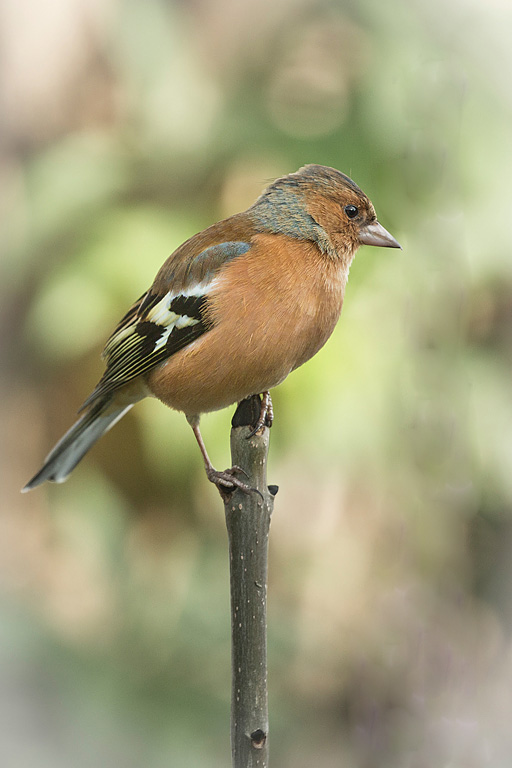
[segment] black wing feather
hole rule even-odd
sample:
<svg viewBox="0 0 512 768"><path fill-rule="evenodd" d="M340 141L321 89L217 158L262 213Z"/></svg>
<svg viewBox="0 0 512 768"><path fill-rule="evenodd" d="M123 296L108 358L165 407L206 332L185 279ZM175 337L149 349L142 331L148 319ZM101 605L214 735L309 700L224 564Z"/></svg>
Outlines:
<svg viewBox="0 0 512 768"><path fill-rule="evenodd" d="M141 375L146 373L197 339L212 327L212 323L206 318L207 296L175 296L169 304L169 312L181 319L186 317L185 324L175 326L168 332L169 326L150 320L151 312L164 297L148 293L137 301L125 316L107 342L103 355L107 366L103 376L95 389L79 410L86 408L99 398L108 394ZM166 343L158 343L168 331Z"/></svg>
<svg viewBox="0 0 512 768"><path fill-rule="evenodd" d="M135 302L120 322L106 343L103 354L106 365L105 373L95 389L80 410L89 406L99 398L110 393L149 371L197 339L212 327L207 310L207 295L194 295L193 288L210 283L225 263L244 255L251 247L250 243L241 241L226 241L206 248L188 260L181 276L168 263L167 285L175 287L166 293L151 288ZM179 248L170 260L180 255ZM161 285L157 275L154 285Z"/></svg>

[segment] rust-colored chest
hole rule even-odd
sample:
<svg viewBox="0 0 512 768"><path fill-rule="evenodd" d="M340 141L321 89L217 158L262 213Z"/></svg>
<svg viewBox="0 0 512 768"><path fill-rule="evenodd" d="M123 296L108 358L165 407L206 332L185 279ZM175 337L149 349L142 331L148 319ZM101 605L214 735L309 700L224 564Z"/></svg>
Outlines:
<svg viewBox="0 0 512 768"><path fill-rule="evenodd" d="M325 257L312 243L256 234L251 250L242 257L231 261L217 276L208 295L208 314L213 324L212 329L187 348L176 354L150 376L148 382L154 394L169 405L190 414L219 409L252 394L262 392L279 384L290 372L304 363L320 349L331 334L340 314L348 271L343 265Z"/></svg>

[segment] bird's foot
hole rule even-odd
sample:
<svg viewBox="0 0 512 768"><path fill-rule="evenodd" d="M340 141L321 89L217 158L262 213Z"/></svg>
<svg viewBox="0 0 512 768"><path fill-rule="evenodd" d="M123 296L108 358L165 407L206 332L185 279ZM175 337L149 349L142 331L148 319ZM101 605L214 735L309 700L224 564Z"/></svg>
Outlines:
<svg viewBox="0 0 512 768"><path fill-rule="evenodd" d="M218 489L222 496L228 495L233 492L237 488L245 493L250 493L253 489L236 476L237 473L241 473L247 477L247 473L240 467L235 466L223 471L216 470L212 467L206 467L206 473L209 481L213 483Z"/></svg>
<svg viewBox="0 0 512 768"><path fill-rule="evenodd" d="M248 440L265 427L270 427L272 426L274 416L272 400L271 397L270 392L266 391L262 395L259 417L253 428L247 437Z"/></svg>

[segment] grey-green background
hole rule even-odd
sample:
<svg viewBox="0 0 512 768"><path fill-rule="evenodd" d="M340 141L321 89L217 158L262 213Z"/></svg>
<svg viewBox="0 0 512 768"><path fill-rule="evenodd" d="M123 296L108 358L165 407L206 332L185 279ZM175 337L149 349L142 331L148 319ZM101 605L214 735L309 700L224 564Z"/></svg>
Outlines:
<svg viewBox="0 0 512 768"><path fill-rule="evenodd" d="M504 0L370 0L329 2L321 0L94 0L3 0L0 9L1 204L2 466L0 533L0 764L6 768L225 766L229 764L229 630L226 538L221 503L205 479L198 450L183 416L150 401L138 405L89 455L66 484L18 494L50 447L68 426L102 371L99 355L104 340L133 300L149 286L161 262L184 238L251 203L269 180L309 162L332 165L351 175L372 198L381 221L403 245L404 252L362 247L352 267L341 323L322 352L275 391L269 481L281 485L270 534L269 644L272 765L282 768L506 768L512 762L512 396L512 266L510 196L512 88L511 5ZM204 417L204 435L216 467L228 466L229 411Z"/></svg>

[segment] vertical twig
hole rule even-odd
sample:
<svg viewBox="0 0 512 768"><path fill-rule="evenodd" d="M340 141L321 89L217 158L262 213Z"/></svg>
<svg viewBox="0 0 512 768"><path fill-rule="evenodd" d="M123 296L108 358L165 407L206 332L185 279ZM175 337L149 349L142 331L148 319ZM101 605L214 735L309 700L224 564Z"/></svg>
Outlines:
<svg viewBox="0 0 512 768"><path fill-rule="evenodd" d="M233 464L243 469L248 475L242 479L255 491L248 493L237 490L225 497L225 511L229 542L232 644L232 681L231 726L232 768L266 768L268 764L267 630L266 615L268 536L276 486L266 487L266 471L269 437L268 428L248 439L251 429L250 425L255 423L259 414L259 396L241 402L232 420L231 449Z"/></svg>

